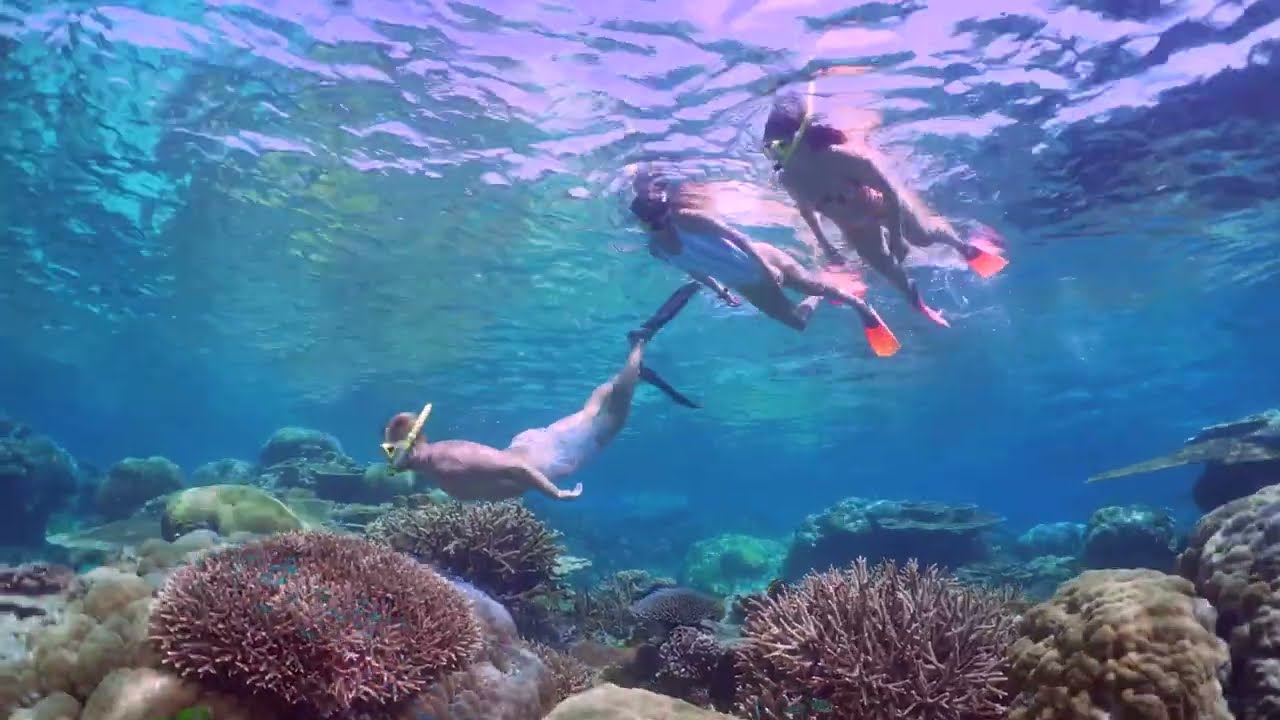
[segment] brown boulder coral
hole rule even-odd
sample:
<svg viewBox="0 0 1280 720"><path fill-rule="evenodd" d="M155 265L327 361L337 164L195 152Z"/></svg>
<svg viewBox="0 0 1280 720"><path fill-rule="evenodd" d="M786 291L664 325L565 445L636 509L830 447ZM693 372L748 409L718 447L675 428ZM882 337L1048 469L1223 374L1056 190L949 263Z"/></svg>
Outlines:
<svg viewBox="0 0 1280 720"><path fill-rule="evenodd" d="M774 720L796 717L806 706L834 718L893 718L899 720L993 720L1003 718L1006 710L1003 667L1005 650L1014 638L1015 617L1007 610L1009 593L968 588L933 565L923 570L914 560L900 568L890 561L871 570L861 557L850 568L809 575L796 585L755 599L749 606L737 655L739 709L746 717Z"/></svg>
<svg viewBox="0 0 1280 720"><path fill-rule="evenodd" d="M1228 642L1232 659L1232 672L1227 685L1227 695L1238 720L1255 720L1280 717L1280 592L1280 499L1280 485L1271 485L1251 495L1231 501L1206 515L1199 521L1179 562L1179 573L1194 584L1196 592L1213 604L1218 613L1216 633Z"/></svg>
<svg viewBox="0 0 1280 720"><path fill-rule="evenodd" d="M1021 624L1022 636L1010 650L1009 688L1017 694L1009 720L1092 720L1108 717L1130 720L1231 720L1218 677L1229 661L1226 647L1212 632L1214 612L1185 579L1151 570L1089 570L1063 585L1051 600L1029 609Z"/></svg>
<svg viewBox="0 0 1280 720"><path fill-rule="evenodd" d="M173 573L156 598L151 615L151 634L165 667L213 686L248 693L303 714L324 717L391 706L421 693L444 674L466 668L481 646L480 628L465 597L448 581L404 555L360 538L326 533L292 532L208 554Z"/></svg>

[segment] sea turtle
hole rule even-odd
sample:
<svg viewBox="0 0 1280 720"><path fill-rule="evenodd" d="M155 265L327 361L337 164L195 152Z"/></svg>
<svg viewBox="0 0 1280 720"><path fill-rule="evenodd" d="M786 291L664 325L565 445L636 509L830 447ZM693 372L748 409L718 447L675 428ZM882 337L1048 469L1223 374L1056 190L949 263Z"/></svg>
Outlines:
<svg viewBox="0 0 1280 720"><path fill-rule="evenodd" d="M1091 476L1086 482L1095 482L1195 463L1203 463L1206 469L1197 480L1193 493L1197 505L1206 512L1235 498L1250 494L1263 486L1280 483L1280 410L1270 409L1240 419L1206 427L1185 441L1183 447L1174 452L1138 463Z"/></svg>

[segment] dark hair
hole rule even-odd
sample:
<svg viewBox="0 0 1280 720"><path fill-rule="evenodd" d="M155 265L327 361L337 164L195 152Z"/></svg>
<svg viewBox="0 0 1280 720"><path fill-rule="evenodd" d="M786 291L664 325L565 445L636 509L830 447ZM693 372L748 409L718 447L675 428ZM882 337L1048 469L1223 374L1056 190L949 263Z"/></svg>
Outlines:
<svg viewBox="0 0 1280 720"><path fill-rule="evenodd" d="M793 137L800 129L803 123L805 114L805 103L798 94L791 92L782 95L776 99L766 122L763 136L766 141L781 139L787 140ZM823 122L820 115L815 115L805 130L804 141L811 149L820 150L847 142L849 138L844 132Z"/></svg>
<svg viewBox="0 0 1280 720"><path fill-rule="evenodd" d="M630 203L630 210L639 219L649 225L656 225L668 209L669 203L664 194L656 192L647 192L636 196Z"/></svg>

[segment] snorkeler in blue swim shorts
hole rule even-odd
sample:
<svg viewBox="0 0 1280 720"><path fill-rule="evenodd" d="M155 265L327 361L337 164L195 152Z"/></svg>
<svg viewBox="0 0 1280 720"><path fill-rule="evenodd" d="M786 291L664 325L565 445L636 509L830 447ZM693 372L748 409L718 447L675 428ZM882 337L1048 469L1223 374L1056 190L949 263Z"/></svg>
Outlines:
<svg viewBox="0 0 1280 720"><path fill-rule="evenodd" d="M770 244L752 240L710 213L710 193L700 184L686 181L675 185L668 177L642 169L633 180L634 198L630 205L631 212L645 225L649 235L648 249L652 255L678 268L731 303L736 302L728 290L734 290L763 313L795 330L805 330L816 305L824 298L850 305L858 313L866 337L874 353L882 357L893 356L900 348L899 342L874 309L855 291L824 279L821 275L808 270L786 252ZM787 288L809 296L797 303L786 295Z"/></svg>

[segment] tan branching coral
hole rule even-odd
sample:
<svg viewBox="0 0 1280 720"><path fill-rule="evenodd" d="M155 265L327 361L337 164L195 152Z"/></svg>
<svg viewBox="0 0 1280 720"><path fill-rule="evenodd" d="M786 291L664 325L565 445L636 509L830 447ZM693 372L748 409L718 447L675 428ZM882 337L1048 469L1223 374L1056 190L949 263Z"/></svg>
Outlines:
<svg viewBox="0 0 1280 720"><path fill-rule="evenodd" d="M369 526L367 536L433 565L442 571L473 583L509 606L558 590L556 563L563 549L557 543L558 535L519 502L471 503L450 502L411 508L396 508Z"/></svg>
<svg viewBox="0 0 1280 720"><path fill-rule="evenodd" d="M165 667L187 677L254 694L304 713L326 717L341 713L382 708L410 698L447 673L466 668L481 645L480 629L465 597L444 578L406 556L361 538L325 533L293 532L207 554L172 574L155 601L150 630Z"/></svg>
<svg viewBox="0 0 1280 720"><path fill-rule="evenodd" d="M913 561L901 568L889 561L871 570L861 557L849 568L806 576L799 584L756 599L749 608L737 654L739 711L745 716L767 720L785 720L802 707L824 707L831 718L891 718L898 720L992 720L1005 717L1004 652L1014 637L1015 618L1008 610L1009 594L966 587L934 566L922 569Z"/></svg>
<svg viewBox="0 0 1280 720"><path fill-rule="evenodd" d="M1010 690L1017 694L1010 720L1096 720L1109 717L1130 720L1230 720L1218 675L1228 664L1227 646L1212 633L1214 613L1209 604L1195 596L1191 584L1184 579L1151 570L1091 570L1062 585L1051 600L1029 609L1021 624L1022 637L1010 648Z"/></svg>
<svg viewBox="0 0 1280 720"><path fill-rule="evenodd" d="M530 643L529 649L540 659L554 678L555 686L554 698L557 703L571 696L588 690L599 682L599 672L572 656L542 643Z"/></svg>

